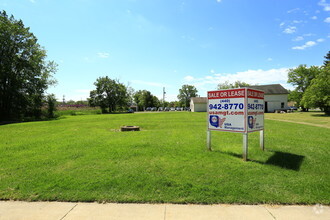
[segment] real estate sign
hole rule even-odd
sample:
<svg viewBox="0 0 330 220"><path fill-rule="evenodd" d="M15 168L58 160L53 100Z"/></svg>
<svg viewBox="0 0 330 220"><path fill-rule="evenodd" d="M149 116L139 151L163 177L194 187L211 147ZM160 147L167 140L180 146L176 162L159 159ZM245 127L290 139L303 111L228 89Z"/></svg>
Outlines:
<svg viewBox="0 0 330 220"><path fill-rule="evenodd" d="M264 92L256 90L251 89L247 89L247 130L248 132L259 131L264 129Z"/></svg>
<svg viewBox="0 0 330 220"><path fill-rule="evenodd" d="M264 148L264 92L257 90L246 88L240 88L236 89L230 89L214 91L208 91L208 107L207 105L208 112L207 118L208 122L207 137L207 145L209 150L211 150L211 130L243 133L243 159L247 161L248 141L248 132L260 131L260 145L263 150Z"/></svg>
<svg viewBox="0 0 330 220"><path fill-rule="evenodd" d="M261 91L245 88L241 88L237 89L230 89L215 91L208 91L208 130L214 130L236 132L244 133L262 130L264 125L263 121L264 119L264 93Z"/></svg>

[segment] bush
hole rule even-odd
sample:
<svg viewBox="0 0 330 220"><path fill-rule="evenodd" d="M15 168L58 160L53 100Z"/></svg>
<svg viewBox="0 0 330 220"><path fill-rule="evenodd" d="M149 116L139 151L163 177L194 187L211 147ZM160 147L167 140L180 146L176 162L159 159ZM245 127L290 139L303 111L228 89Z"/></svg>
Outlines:
<svg viewBox="0 0 330 220"><path fill-rule="evenodd" d="M56 104L56 99L54 94L49 94L51 95L48 95L46 99L47 103L47 117L50 118L55 118Z"/></svg>

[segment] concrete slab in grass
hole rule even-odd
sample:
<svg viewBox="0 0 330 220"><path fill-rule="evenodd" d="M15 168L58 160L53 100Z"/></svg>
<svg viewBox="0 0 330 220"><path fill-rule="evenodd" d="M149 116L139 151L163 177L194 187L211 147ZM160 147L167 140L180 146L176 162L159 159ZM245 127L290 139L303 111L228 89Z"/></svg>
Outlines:
<svg viewBox="0 0 330 220"><path fill-rule="evenodd" d="M0 201L0 219L21 220L19 219L30 220L42 220L46 219L50 220L54 219L55 220L62 219L77 203L70 203L48 202L29 202L7 201Z"/></svg>
<svg viewBox="0 0 330 220"><path fill-rule="evenodd" d="M94 219L108 219L133 220L131 219L137 220L141 219L145 220L152 219L156 220L161 219L159 220L164 220L165 210L165 205L141 204L108 204L86 203L80 203L64 218L69 220Z"/></svg>

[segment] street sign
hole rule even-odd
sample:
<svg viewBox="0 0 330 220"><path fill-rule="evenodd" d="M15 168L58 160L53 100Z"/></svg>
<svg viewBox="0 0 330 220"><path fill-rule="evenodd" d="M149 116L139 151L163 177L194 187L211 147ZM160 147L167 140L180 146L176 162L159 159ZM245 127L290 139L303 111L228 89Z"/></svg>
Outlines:
<svg viewBox="0 0 330 220"><path fill-rule="evenodd" d="M214 91L208 91L208 101L207 106L208 111L207 118L208 123L207 130L207 141L208 149L211 150L211 130L243 133L243 158L247 161L248 133L258 131L260 131L260 145L263 150L264 148L264 92L262 91L246 88L240 88L236 89L230 89Z"/></svg>

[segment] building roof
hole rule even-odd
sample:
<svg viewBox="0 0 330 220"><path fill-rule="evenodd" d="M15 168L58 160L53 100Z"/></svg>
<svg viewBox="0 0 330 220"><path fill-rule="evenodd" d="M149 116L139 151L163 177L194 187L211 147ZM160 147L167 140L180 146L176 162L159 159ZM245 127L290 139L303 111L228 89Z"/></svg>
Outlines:
<svg viewBox="0 0 330 220"><path fill-rule="evenodd" d="M272 84L268 85L262 85L248 86L248 88L264 91L265 93L265 95L274 94L289 94L289 93L282 85L278 84Z"/></svg>
<svg viewBox="0 0 330 220"><path fill-rule="evenodd" d="M202 104L207 103L207 97L192 97L191 100L192 101L195 103L204 103Z"/></svg>

